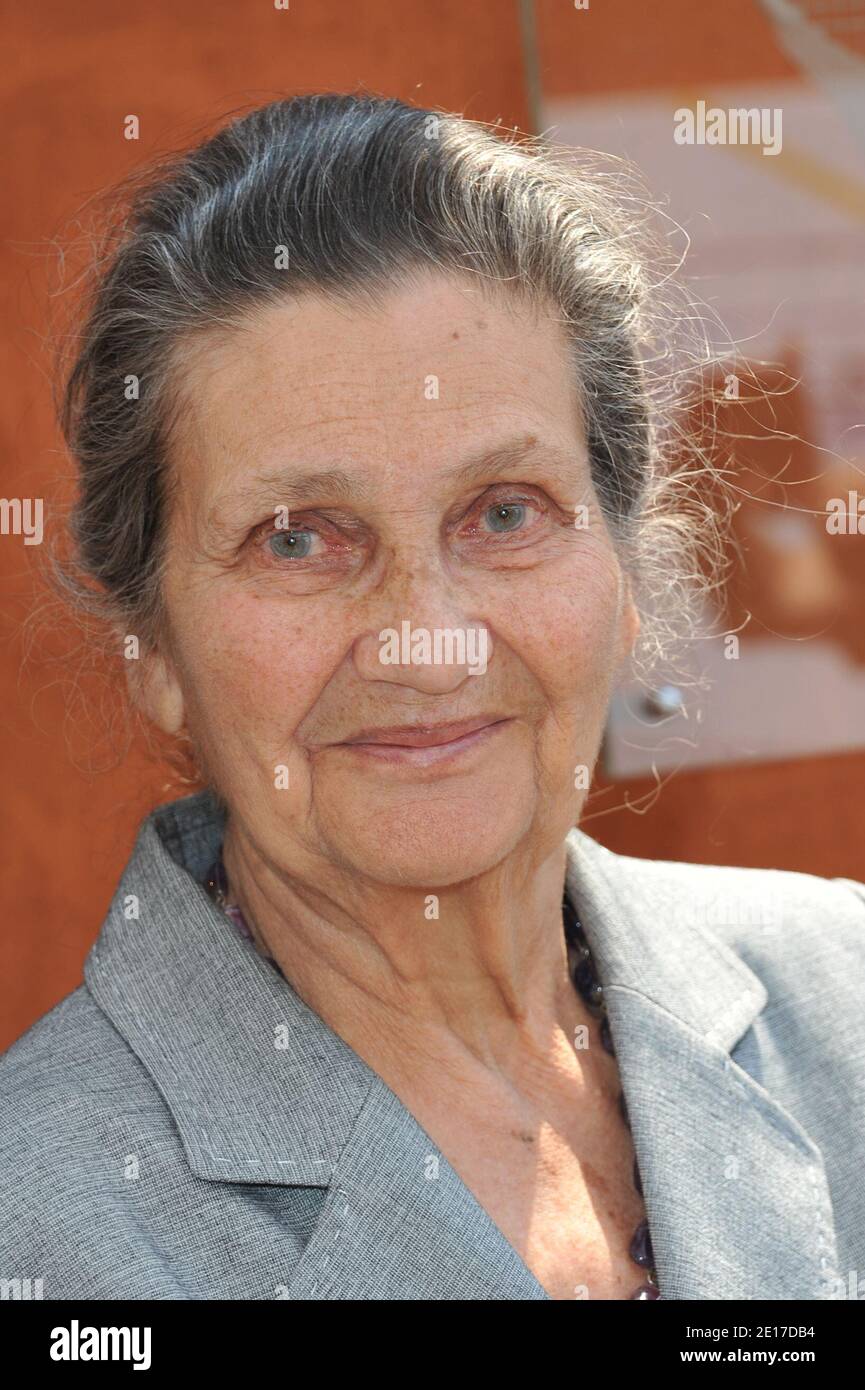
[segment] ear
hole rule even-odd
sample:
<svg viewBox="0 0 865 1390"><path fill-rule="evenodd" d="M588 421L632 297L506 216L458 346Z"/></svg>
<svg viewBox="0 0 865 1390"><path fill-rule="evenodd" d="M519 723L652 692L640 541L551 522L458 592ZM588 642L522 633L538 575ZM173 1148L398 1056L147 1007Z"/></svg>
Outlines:
<svg viewBox="0 0 865 1390"><path fill-rule="evenodd" d="M630 576L624 575L622 603L620 620L619 677L623 674L633 650L641 629L641 618L634 601Z"/></svg>
<svg viewBox="0 0 865 1390"><path fill-rule="evenodd" d="M185 713L183 693L172 661L155 646L142 651L137 658L126 662L127 687L133 704L153 723L165 733L171 735L177 735L184 727Z"/></svg>

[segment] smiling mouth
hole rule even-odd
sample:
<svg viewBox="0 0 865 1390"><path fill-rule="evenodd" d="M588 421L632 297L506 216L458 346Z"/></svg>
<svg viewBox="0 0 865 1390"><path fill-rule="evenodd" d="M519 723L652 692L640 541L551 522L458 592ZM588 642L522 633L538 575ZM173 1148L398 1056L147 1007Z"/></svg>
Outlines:
<svg viewBox="0 0 865 1390"><path fill-rule="evenodd" d="M333 746L379 761L418 767L426 766L459 756L481 746L512 722L510 718L493 718L432 726L418 726L366 731L352 739Z"/></svg>

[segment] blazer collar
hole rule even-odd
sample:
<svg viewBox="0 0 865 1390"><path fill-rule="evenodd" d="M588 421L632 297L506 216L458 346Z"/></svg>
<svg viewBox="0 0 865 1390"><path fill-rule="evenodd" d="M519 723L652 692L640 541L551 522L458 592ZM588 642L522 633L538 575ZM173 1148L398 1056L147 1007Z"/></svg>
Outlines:
<svg viewBox="0 0 865 1390"><path fill-rule="evenodd" d="M225 819L209 791L160 807L146 819L85 969L87 988L149 1072L173 1115L191 1170L204 1180L313 1186L329 1189L318 1227L290 1279L290 1298L546 1299L542 1287L397 1096L230 924L199 885L220 844ZM669 1298L829 1298L836 1255L829 1193L820 1151L801 1127L729 1054L768 1001L764 985L731 949L685 914L665 915L665 893L646 891L662 866L610 853L578 829L568 835L567 885L589 939L602 983L649 1216L662 1296Z"/></svg>

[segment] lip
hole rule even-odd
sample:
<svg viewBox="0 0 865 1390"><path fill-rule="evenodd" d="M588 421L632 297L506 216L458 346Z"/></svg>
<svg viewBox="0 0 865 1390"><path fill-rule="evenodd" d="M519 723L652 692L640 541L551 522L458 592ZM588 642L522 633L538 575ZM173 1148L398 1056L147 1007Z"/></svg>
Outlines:
<svg viewBox="0 0 865 1390"><path fill-rule="evenodd" d="M509 717L495 716L485 716L471 720L457 721L434 726L393 726L389 728L365 730L351 739L335 746L366 759L418 769L458 758L496 737L500 731L512 722Z"/></svg>
<svg viewBox="0 0 865 1390"><path fill-rule="evenodd" d="M434 725L419 724L369 727L343 742L341 746L378 745L412 748L426 748L440 746L457 741L467 735L501 721L504 717L496 714L488 714L470 719L455 721L447 721Z"/></svg>

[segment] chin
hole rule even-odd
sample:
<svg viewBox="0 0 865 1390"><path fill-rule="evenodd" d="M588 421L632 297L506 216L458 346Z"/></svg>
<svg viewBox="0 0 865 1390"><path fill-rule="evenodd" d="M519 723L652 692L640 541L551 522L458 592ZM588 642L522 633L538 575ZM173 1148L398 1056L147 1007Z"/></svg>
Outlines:
<svg viewBox="0 0 865 1390"><path fill-rule="evenodd" d="M417 885L419 893L456 885L489 871L512 851L531 826L533 802L531 798L478 796L453 790L425 788L412 796L404 795L399 802L377 807L367 802L356 818L344 814L323 830L335 855L361 877L392 886ZM343 836L346 823L351 824L351 836Z"/></svg>

